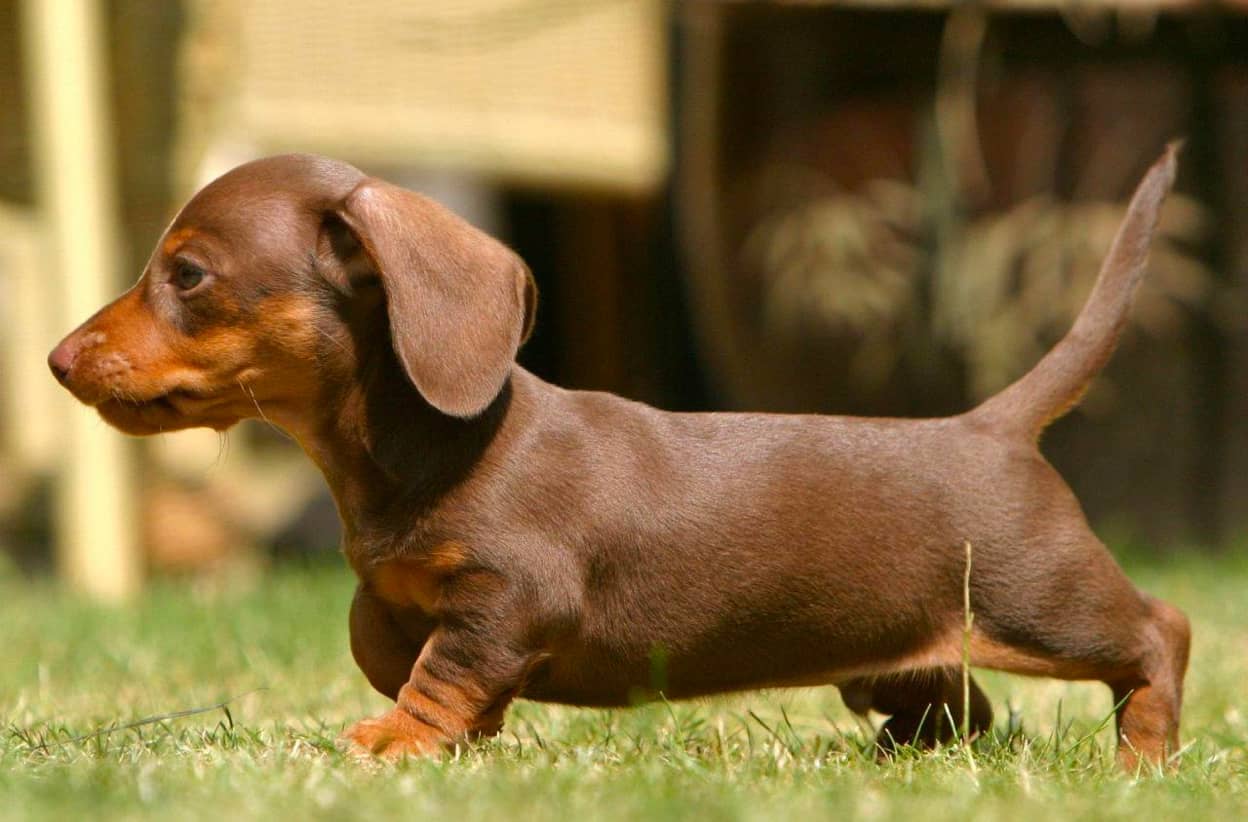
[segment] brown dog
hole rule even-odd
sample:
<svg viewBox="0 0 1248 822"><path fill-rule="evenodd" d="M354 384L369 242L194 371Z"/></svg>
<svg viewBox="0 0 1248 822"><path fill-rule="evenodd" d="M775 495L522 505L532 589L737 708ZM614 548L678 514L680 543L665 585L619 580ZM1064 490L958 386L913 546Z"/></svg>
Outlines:
<svg viewBox="0 0 1248 822"><path fill-rule="evenodd" d="M946 716L960 724L965 543L973 545L971 663L1018 673L1106 682L1117 700L1120 761L1160 763L1175 751L1190 628L1181 611L1135 590L1091 531L1074 496L1036 449L1039 431L1074 404L1116 346L1176 164L1171 148L1141 183L1087 305L1070 333L1023 379L966 415L944 419L909 420L723 413L669 414L608 394L567 391L541 381L513 361L532 324L536 297L527 268L511 251L427 199L325 158L295 155L265 159L237 168L206 187L175 217L136 286L69 335L49 356L53 373L77 397L126 433L145 435L197 425L223 430L245 417L262 416L290 431L325 474L345 525L345 554L361 581L350 611L351 650L370 683L398 703L391 712L348 729L350 741L377 754L429 753L471 735L496 733L513 697L594 706L624 705L656 690L673 699L764 686L837 684L851 708L891 714L880 743L948 739ZM973 686L969 726L979 732L992 722L988 700Z"/></svg>

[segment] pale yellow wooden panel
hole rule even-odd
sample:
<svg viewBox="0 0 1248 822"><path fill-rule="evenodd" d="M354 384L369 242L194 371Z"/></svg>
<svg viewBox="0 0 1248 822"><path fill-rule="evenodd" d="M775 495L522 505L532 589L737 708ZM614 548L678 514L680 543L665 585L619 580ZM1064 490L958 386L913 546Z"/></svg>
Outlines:
<svg viewBox="0 0 1248 822"><path fill-rule="evenodd" d="M665 4L656 0L464 0L445 3L375 2L363 6L318 0L271 0L234 9L233 27L200 17L196 28L210 39L234 36L239 43L221 104L223 115L212 121L226 139L250 141L268 150L285 147L315 150L383 164L445 166L521 180L647 191L660 184L667 170L667 28ZM189 62L203 72L219 70L226 61L215 59ZM213 5L200 6L200 14L212 18ZM203 76L191 86L205 88Z"/></svg>

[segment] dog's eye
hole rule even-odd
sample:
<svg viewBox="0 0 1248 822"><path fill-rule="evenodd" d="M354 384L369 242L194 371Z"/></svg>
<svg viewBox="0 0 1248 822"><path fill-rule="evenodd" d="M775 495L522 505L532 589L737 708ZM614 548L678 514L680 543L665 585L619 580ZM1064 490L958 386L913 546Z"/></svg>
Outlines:
<svg viewBox="0 0 1248 822"><path fill-rule="evenodd" d="M204 272L199 268L193 265L186 263L181 263L177 267L174 273L173 280L175 287L182 291L190 291L197 287L203 280L205 276Z"/></svg>

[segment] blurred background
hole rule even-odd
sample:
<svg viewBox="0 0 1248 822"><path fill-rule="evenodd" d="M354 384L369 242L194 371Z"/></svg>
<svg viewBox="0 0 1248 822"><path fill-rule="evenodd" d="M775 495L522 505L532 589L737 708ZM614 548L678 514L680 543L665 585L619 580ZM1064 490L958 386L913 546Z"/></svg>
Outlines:
<svg viewBox="0 0 1248 822"><path fill-rule="evenodd" d="M921 416L962 411L1019 376L1066 330L1084 298L1136 180L1170 138L1187 137L1177 194L1169 202L1147 280L1120 350L1081 408L1046 433L1045 448L1109 541L1153 551L1230 551L1248 521L1248 17L1248 4L1134 0L852 1L448 0L439 3L203 0L0 0L0 561L31 573L57 572L102 596L126 595L153 574L210 574L337 557L337 518L318 474L292 443L267 426L245 423L224 439L206 431L129 441L74 403L47 373L44 359L56 340L136 279L164 226L193 190L240 161L295 149L330 154L434 196L516 248L530 264L542 294L537 331L519 359L540 376L569 387L610 390L672 410L743 409Z"/></svg>

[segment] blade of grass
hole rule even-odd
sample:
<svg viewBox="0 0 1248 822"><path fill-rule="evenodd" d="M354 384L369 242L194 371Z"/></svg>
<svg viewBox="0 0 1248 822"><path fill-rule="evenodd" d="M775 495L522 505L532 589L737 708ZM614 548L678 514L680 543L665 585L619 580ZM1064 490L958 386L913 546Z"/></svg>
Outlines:
<svg viewBox="0 0 1248 822"><path fill-rule="evenodd" d="M90 740L95 740L98 747L105 738L116 732L130 730L186 717L223 710L233 724L227 706L232 702L255 693L267 690L267 688L257 688L234 696L212 705L182 710L146 717L127 723L105 727L89 733L58 741L57 744L62 747ZM44 742L39 747L46 751L48 743Z"/></svg>

